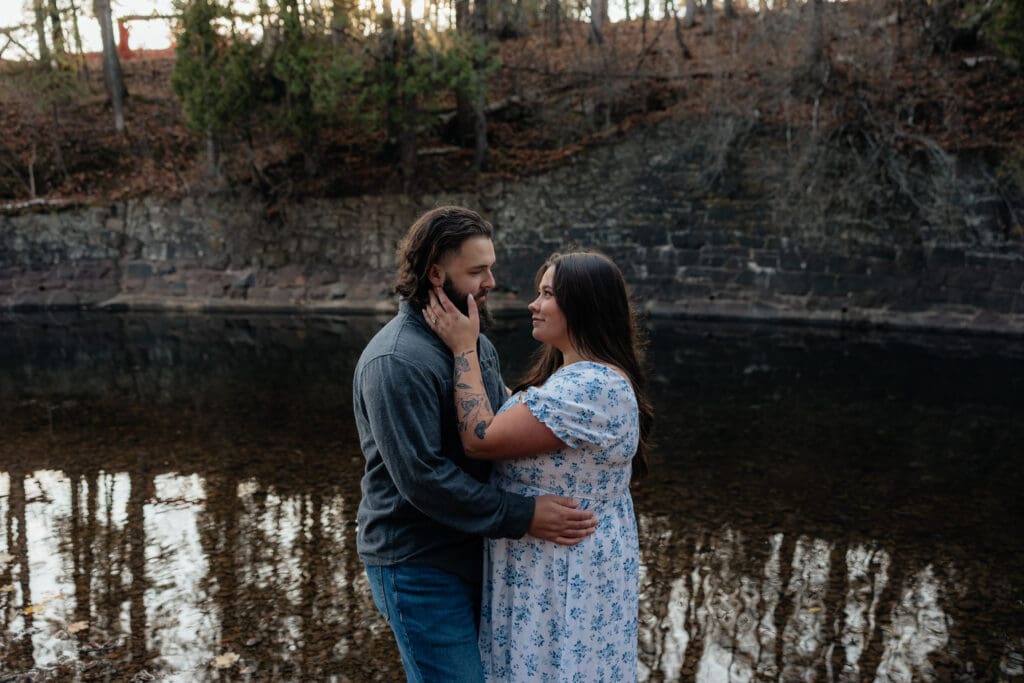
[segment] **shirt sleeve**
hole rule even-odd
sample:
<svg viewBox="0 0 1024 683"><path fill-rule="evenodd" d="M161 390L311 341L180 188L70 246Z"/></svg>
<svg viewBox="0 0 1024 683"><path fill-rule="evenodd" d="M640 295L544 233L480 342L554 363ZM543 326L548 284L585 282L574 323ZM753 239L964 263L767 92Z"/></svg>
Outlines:
<svg viewBox="0 0 1024 683"><path fill-rule="evenodd" d="M494 538L519 538L527 532L534 512L534 499L503 491L475 479L443 453L440 396L437 380L415 364L396 356L382 356L364 366L362 380L365 415L383 463L401 495L421 512L439 523L473 534Z"/></svg>
<svg viewBox="0 0 1024 683"><path fill-rule="evenodd" d="M601 401L606 388L606 381L598 376L583 377L576 373L553 374L543 386L527 388L522 400L532 414L570 448L578 448L583 442L603 447L608 439L609 416L606 404Z"/></svg>

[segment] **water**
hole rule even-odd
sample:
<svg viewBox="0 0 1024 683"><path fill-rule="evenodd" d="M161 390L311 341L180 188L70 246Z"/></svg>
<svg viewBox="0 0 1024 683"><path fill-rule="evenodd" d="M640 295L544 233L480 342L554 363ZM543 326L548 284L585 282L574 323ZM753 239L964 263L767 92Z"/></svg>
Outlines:
<svg viewBox="0 0 1024 683"><path fill-rule="evenodd" d="M28 675L55 680L400 680L400 667L390 634L373 606L353 544L361 460L351 419L350 379L359 351L383 319L66 315L7 316L0 325L0 681ZM973 337L884 335L803 329L659 322L651 330L652 393L659 419L651 476L634 491L642 542L641 670L642 680L996 681L1024 680L1024 420L1024 341ZM525 319L502 320L494 337L507 368L523 368L532 345Z"/></svg>

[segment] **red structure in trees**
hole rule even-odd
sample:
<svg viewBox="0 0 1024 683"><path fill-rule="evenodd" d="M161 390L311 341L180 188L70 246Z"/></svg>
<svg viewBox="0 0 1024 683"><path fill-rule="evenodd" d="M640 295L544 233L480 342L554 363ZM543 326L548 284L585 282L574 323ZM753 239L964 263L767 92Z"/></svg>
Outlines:
<svg viewBox="0 0 1024 683"><path fill-rule="evenodd" d="M119 57L123 62L131 59L133 54L129 44L129 31L125 19L122 18L117 20L118 28L118 42L117 49Z"/></svg>

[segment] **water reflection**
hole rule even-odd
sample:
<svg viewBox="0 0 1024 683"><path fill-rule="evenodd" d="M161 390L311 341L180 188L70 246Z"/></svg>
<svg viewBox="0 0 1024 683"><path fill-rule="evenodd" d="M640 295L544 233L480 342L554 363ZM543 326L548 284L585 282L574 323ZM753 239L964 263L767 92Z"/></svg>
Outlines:
<svg viewBox="0 0 1024 683"><path fill-rule="evenodd" d="M400 666L386 626L372 605L354 546L360 460L349 416L349 379L356 354L380 320L112 318L29 319L0 330L0 469L0 615L0 665L5 674L35 673L78 680L224 680L397 680ZM821 681L1016 680L1024 674L1024 548L1016 528L1024 518L1019 497L1023 465L1016 450L1024 431L1016 419L1024 354L1018 346L959 340L924 340L666 324L654 330L655 397L662 420L655 473L636 493L642 547L640 669L644 681ZM498 337L507 367L523 367L529 344L521 329L511 327Z"/></svg>

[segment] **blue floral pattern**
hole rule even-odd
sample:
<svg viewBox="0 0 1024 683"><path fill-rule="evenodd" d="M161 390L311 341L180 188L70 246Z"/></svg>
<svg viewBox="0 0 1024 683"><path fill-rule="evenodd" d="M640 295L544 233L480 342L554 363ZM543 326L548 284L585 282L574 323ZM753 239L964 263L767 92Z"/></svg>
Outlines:
<svg viewBox="0 0 1024 683"><path fill-rule="evenodd" d="M552 453L496 463L491 482L505 490L524 495L556 494L580 499L580 508L593 510L600 521L596 533L575 546L567 547L533 538L487 540L479 647L487 681L597 682L636 681L637 669L639 553L638 537L630 491L631 463L639 438L638 408L631 384L617 372L595 362L576 362L555 372L543 386L530 388L511 397L501 411L521 402L567 445Z"/></svg>

